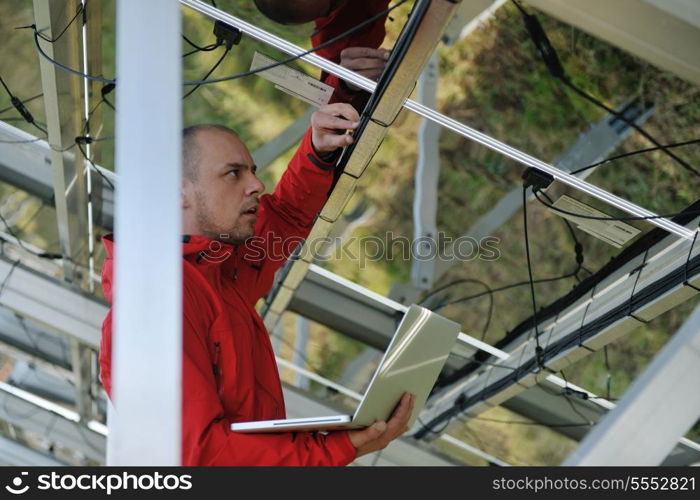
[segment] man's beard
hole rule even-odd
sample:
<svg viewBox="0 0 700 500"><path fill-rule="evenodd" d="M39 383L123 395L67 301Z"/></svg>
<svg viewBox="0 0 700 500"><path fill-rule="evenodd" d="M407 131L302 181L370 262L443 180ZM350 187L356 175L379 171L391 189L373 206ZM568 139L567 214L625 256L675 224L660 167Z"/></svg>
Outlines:
<svg viewBox="0 0 700 500"><path fill-rule="evenodd" d="M243 225L230 227L223 227L219 226L215 223L211 212L207 206L205 196L201 193L195 193L196 205L196 216L197 224L203 236L225 243L232 244L241 244L253 236L253 229Z"/></svg>

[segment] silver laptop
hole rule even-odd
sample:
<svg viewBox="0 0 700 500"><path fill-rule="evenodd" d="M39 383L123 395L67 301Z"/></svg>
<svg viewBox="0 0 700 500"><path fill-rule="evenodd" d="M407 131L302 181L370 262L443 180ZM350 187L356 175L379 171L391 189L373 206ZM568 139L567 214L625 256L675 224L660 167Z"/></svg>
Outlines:
<svg viewBox="0 0 700 500"><path fill-rule="evenodd" d="M415 394L414 408L408 426L412 426L423 407L433 386L455 343L460 330L460 325L417 305L411 305L399 325L354 415L343 415L234 423L230 426L233 431L246 433L283 432L306 430L334 430L364 428L379 420L388 421L404 392Z"/></svg>

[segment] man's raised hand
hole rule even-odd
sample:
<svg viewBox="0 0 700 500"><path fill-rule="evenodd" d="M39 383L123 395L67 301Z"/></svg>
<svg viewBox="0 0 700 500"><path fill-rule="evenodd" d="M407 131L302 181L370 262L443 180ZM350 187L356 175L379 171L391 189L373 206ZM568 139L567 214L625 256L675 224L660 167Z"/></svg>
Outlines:
<svg viewBox="0 0 700 500"><path fill-rule="evenodd" d="M348 130L354 130L359 126L360 117L358 113L350 104L342 103L334 103L322 106L315 112L311 115L312 135L312 143L317 153L322 154L326 154L334 151L339 148L347 146L353 142L353 137L345 132Z"/></svg>
<svg viewBox="0 0 700 500"><path fill-rule="evenodd" d="M381 48L377 49L366 47L349 47L341 51L340 56L341 56L340 65L346 68L354 71L372 80L377 80L383 71L390 54L389 50ZM346 84L353 90L358 90L360 89L351 84Z"/></svg>

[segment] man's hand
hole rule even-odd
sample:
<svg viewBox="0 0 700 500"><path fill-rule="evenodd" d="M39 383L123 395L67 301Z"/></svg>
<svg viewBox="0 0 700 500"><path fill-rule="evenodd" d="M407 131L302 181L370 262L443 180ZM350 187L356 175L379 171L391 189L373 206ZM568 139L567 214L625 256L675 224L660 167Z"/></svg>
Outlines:
<svg viewBox="0 0 700 500"><path fill-rule="evenodd" d="M392 441L405 433L408 429L407 425L414 407L415 396L405 392L400 402L394 411L388 422L378 421L371 426L365 429L356 431L348 431L350 440L357 450L357 457L383 449Z"/></svg>
<svg viewBox="0 0 700 500"><path fill-rule="evenodd" d="M390 51L386 49L376 49L365 47L350 47L341 51L340 55L341 57L340 65L346 68L354 71L372 80L377 80L383 71L390 54ZM346 83L349 88L353 90L360 90L356 86Z"/></svg>
<svg viewBox="0 0 700 500"><path fill-rule="evenodd" d="M334 151L339 148L347 146L353 142L353 138L350 134L346 134L346 130L353 130L357 128L359 124L360 117L358 113L351 105L344 103L334 103L322 106L315 112L311 115L312 135L312 140L313 146L317 153L323 155Z"/></svg>

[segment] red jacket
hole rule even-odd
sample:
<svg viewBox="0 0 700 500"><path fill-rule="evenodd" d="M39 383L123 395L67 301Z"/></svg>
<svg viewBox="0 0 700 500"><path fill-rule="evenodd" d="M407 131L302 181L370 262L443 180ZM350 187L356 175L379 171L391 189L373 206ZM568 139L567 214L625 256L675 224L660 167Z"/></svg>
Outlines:
<svg viewBox="0 0 700 500"><path fill-rule="evenodd" d="M316 29L311 42L314 47L334 38L371 17L380 13L388 8L389 0L354 0L346 3L324 18L320 18L315 21ZM386 14L365 27L316 52L320 56L339 64L341 51L346 48L353 47L362 47L379 48L385 38L385 28ZM325 83L334 87L335 91L330 102L349 102L360 112L364 106L368 95L365 91L354 92L342 85L337 77L323 72L322 79Z"/></svg>
<svg viewBox="0 0 700 500"><path fill-rule="evenodd" d="M314 152L309 130L273 193L260 196L261 203L252 243L233 246L219 243L202 236L185 236L183 246L183 374L182 465L346 465L355 459L356 451L346 432L329 433L240 434L230 431L231 422L285 418L285 406L277 368L268 333L253 305L271 288L275 271L282 265L300 239L308 235L316 215L325 202L332 179L333 165L320 159ZM103 323L100 356L101 379L111 398L111 358L112 308ZM112 302L113 240L109 234L103 240L108 255L102 270L103 289L108 300Z"/></svg>

